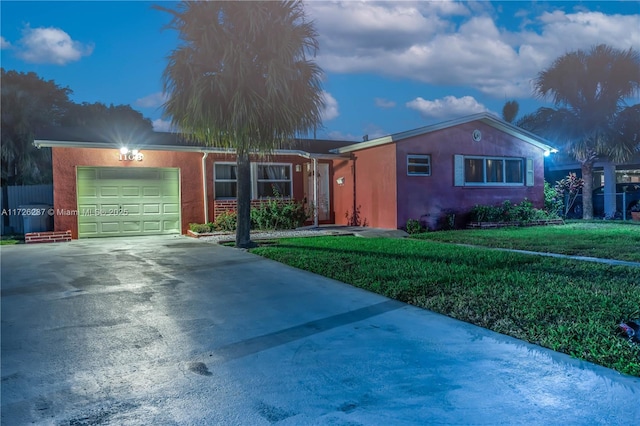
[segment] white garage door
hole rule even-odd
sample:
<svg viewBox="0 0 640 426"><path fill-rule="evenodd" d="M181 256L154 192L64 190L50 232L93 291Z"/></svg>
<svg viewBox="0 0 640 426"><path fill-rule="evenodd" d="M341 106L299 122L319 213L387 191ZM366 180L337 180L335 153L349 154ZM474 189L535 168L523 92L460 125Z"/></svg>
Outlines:
<svg viewBox="0 0 640 426"><path fill-rule="evenodd" d="M181 232L180 219L180 187L179 168L122 168L100 167L77 167L78 230L79 238L95 237L176 234Z"/></svg>

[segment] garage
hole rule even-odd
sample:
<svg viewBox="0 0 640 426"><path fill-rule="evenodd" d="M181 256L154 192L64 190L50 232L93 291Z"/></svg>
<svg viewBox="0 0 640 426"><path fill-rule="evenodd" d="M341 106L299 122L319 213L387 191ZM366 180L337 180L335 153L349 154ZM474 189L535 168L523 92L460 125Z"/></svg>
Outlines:
<svg viewBox="0 0 640 426"><path fill-rule="evenodd" d="M76 167L77 187L78 238L172 234L181 234L180 205L180 172L178 168L112 167Z"/></svg>

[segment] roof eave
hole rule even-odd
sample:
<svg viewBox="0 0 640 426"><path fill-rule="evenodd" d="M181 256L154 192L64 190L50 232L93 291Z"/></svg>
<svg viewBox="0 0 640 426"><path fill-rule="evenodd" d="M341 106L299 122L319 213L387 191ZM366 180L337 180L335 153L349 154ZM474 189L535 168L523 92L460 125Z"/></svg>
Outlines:
<svg viewBox="0 0 640 426"><path fill-rule="evenodd" d="M188 146L166 145L146 145L140 149L151 151L193 152L224 154L235 154L235 150L231 148L210 147ZM39 148L46 147L86 148L103 149L117 149L121 148L117 144L109 143L88 142L66 141L40 140L35 140L34 145ZM311 159L331 159L344 158L343 155L332 153L313 153L300 150L277 149L272 153L276 155L293 155Z"/></svg>

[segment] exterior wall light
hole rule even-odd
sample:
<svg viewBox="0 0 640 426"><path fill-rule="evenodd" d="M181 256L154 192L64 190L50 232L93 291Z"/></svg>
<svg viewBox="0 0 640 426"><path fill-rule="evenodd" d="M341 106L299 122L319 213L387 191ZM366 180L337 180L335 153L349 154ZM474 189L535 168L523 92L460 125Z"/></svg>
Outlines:
<svg viewBox="0 0 640 426"><path fill-rule="evenodd" d="M343 186L345 181L345 178L344 177L340 177L336 179L336 183L340 186Z"/></svg>
<svg viewBox="0 0 640 426"><path fill-rule="evenodd" d="M120 150L120 152L122 155L126 155L129 151L128 148L124 147L123 146Z"/></svg>

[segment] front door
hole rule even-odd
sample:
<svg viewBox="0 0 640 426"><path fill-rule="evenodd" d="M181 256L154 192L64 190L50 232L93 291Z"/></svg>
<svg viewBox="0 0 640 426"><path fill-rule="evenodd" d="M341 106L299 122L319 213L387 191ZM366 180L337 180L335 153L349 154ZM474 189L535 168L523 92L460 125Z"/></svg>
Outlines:
<svg viewBox="0 0 640 426"><path fill-rule="evenodd" d="M318 191L317 193L318 199L316 204L313 198L314 194L313 187L314 183L313 174L313 164L309 162L306 166L307 172L305 176L305 196L311 206L317 207L318 213L318 221L330 221L331 217L330 212L329 166L329 164L323 163L318 163L317 167L318 175Z"/></svg>

